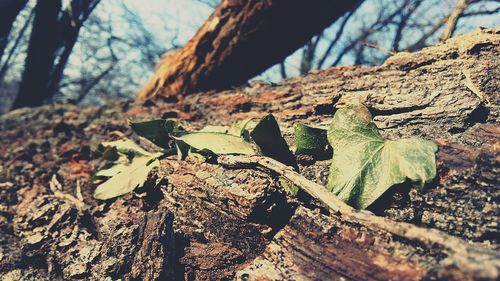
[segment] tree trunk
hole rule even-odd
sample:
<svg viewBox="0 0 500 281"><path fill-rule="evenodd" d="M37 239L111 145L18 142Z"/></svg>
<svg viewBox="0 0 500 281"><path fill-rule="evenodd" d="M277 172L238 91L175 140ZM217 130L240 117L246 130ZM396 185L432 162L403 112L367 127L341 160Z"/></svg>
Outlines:
<svg viewBox="0 0 500 281"><path fill-rule="evenodd" d="M28 49L28 53L19 92L13 105L13 109L28 106L30 107L42 105L46 100L56 94L70 55L77 40L81 27L90 14L101 0L72 0L69 5L65 10L61 10L61 1L43 1L39 0L35 9L35 19Z"/></svg>
<svg viewBox="0 0 500 281"><path fill-rule="evenodd" d="M299 0L276 0L260 1L256 0L246 1L224 0L218 5L215 11L202 26L197 33L183 48L164 55L151 78L137 95L137 99L146 99L156 95L168 96L189 94L193 92L227 88L240 85L273 65L281 61L345 13L355 7L359 1L355 0L341 1L315 0L311 1Z"/></svg>
<svg viewBox="0 0 500 281"><path fill-rule="evenodd" d="M53 96L57 91L60 83L63 77L63 73L73 49L73 48L76 43L82 26L92 12L100 1L101 0L73 0L68 8L63 11L59 22L61 33L61 39L59 48L63 49L57 61L53 68L50 79L48 82L48 92Z"/></svg>
<svg viewBox="0 0 500 281"><path fill-rule="evenodd" d="M21 10L26 6L27 0L2 0L0 3L0 62L2 58L8 41L8 38L14 22Z"/></svg>
<svg viewBox="0 0 500 281"><path fill-rule="evenodd" d="M13 109L28 106L37 106L42 105L45 100L51 96L48 90L48 84L59 44L60 35L59 31L58 18L61 8L61 0L45 1L39 0L36 5L34 21L29 43L25 65L19 90L13 105Z"/></svg>
<svg viewBox="0 0 500 281"><path fill-rule="evenodd" d="M0 141L0 276L5 279L65 280L70 279L102 280L108 277L112 279L177 280L386 280L498 280L500 276L498 209L500 154L498 138L500 127L497 121L500 115L498 74L500 49L500 29L487 29L451 39L440 45L414 53L399 53L378 67L336 67L274 85L255 83L250 87L222 92L192 95L178 101L149 101L143 104L112 103L102 107L84 109L69 105L52 105L29 110L18 110L0 117L1 136ZM192 161L179 161L172 157L161 160L161 166L151 173L141 197L131 194L106 202L93 200L90 176L100 162L90 148L102 141L131 134L126 119L178 118L194 129L272 113L278 118L286 139L292 141L293 123L315 124L329 121L337 107L354 102L363 102L374 115L374 120L384 136L392 138L416 136L434 140L439 146L437 157L438 177L426 190L416 190L405 184L389 190L369 211L349 212L342 206L336 212L304 193L292 197L281 190L276 170L260 167L232 167ZM301 176L324 185L330 161L301 163ZM145 140L139 140L146 148L153 148Z"/></svg>

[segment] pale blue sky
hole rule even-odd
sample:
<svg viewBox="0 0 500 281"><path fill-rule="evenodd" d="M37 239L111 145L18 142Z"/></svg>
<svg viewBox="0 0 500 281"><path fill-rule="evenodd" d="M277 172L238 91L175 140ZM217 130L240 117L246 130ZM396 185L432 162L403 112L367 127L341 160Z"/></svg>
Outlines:
<svg viewBox="0 0 500 281"><path fill-rule="evenodd" d="M158 37L167 42L171 39L171 33L165 31L166 27L179 30L178 36L178 43L182 45L191 38L198 28L211 13L212 9L208 6L195 0L150 0L146 1L138 0L122 0L128 5L137 10L151 28L155 30ZM467 19L467 26L460 25L456 33L458 34L466 32L481 26L487 27L500 26L500 16L496 15L484 16ZM444 17L456 4L458 0L444 0L440 2L440 6L426 7L421 8L423 14L430 21ZM374 17L371 12L377 9L378 0L368 0L363 4L358 12L363 14L364 16L359 22L350 26L352 33L363 24L363 21L368 24ZM298 75L298 69L300 58L300 51L298 51L287 59L287 65L292 76ZM276 81L280 79L276 74L276 68L259 77ZM353 60L348 56L341 61L341 64L352 64ZM486 4L493 8L500 5L491 1ZM327 41L323 43L320 48L326 48ZM335 26L333 26L330 33L333 33ZM396 0L395 3L400 3Z"/></svg>
<svg viewBox="0 0 500 281"><path fill-rule="evenodd" d="M111 23L114 36L126 38L134 33L127 33L135 30L123 16L122 4L126 5L129 9L136 12L142 18L147 30L151 31L155 38L155 45L165 49L171 48L173 43L178 46L182 46L192 37L199 27L212 12L212 8L197 0L107 0L100 3L95 12L99 18L109 18L107 22ZM119 58L119 64L125 66L128 80L113 78L110 85L106 85L96 91L96 96L103 91L117 92L116 96L121 97L132 96L141 85L150 77L154 67L141 61L141 49L128 47L121 48L118 42L116 48L120 51ZM336 56L360 31L363 26L370 26L376 19L380 2L391 3L383 11L388 14L402 4L404 0L365 0L365 2L350 20L347 28L342 38L332 50L331 54L325 62L323 68L330 67ZM83 30L79 42L75 47L74 53L70 59L70 65L65 72L68 76L75 77L85 76L94 69L109 66L109 61L100 60L98 54L88 53L92 48L80 47L96 40L86 40L94 35L92 30ZM444 17L454 8L458 0L434 0L438 4L432 6L428 4L419 8L415 17L431 24ZM482 26L488 27L500 26L500 16L496 15L482 16L459 21L459 27L457 34L467 32ZM287 58L285 62L288 77L298 76L302 50L299 49ZM390 50L394 26L390 26L370 38L380 46ZM281 80L279 66L275 66L250 80L262 80L272 82L277 82ZM318 46L318 53L320 57L338 29L339 24L334 24L323 32L325 40L321 40ZM410 29L406 33L402 44L407 45L413 43L420 36L423 31ZM372 57L384 58L388 55L376 49L368 48L364 51ZM350 65L354 63L353 53L349 53L340 60L339 65ZM486 1L490 10L500 6L498 2ZM434 44L443 31L438 31L430 44ZM69 94L73 93L74 89L66 89ZM104 47L101 51L106 52L108 48ZM423 3L433 2L427 0Z"/></svg>

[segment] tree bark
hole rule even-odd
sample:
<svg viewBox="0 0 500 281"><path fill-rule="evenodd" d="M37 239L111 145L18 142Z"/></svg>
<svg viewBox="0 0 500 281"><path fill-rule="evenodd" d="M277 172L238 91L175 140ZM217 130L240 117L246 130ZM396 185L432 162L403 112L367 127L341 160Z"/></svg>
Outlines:
<svg viewBox="0 0 500 281"><path fill-rule="evenodd" d="M230 87L240 85L269 67L281 61L345 13L355 7L360 2L356 0L344 1L336 1L316 0L312 1L298 0L239 1L227 0L221 2L192 39L181 49L165 54L158 65L152 77L145 85L137 95L137 99L146 99L156 95L164 96L183 95L199 91L226 89Z"/></svg>
<svg viewBox="0 0 500 281"><path fill-rule="evenodd" d="M500 29L486 29L448 40L443 44L414 53L399 53L377 67L339 67L313 73L275 85L255 83L250 87L215 93L211 92L188 96L180 101L149 101L143 104L115 103L95 108L83 108L67 105L53 105L27 110L19 110L0 117L0 240L0 276L6 279L66 280L71 279L102 280L108 277L112 279L239 280L430 280L498 280L500 273L498 206L500 155L498 138L500 109L498 73L500 48ZM272 113L277 117L286 139L293 143L293 123L317 124L330 121L337 107L361 101L369 108L384 136L390 138L417 136L433 140L440 146L437 156L438 178L423 191L404 184L391 189L366 212L347 211L342 205L335 211L303 192L291 197L280 188L278 171L261 167L233 167L167 158L150 174L145 190L105 202L93 200L90 178L99 161L89 148L103 141L126 135L132 136L126 119L178 118L194 129ZM328 175L329 161L301 160L301 177L323 185ZM139 140L148 149L154 148L144 140Z"/></svg>

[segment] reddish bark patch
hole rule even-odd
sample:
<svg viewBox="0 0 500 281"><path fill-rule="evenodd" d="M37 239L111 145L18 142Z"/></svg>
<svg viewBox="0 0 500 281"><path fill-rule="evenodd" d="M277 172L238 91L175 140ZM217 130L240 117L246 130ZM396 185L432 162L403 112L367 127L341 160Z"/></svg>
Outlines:
<svg viewBox="0 0 500 281"><path fill-rule="evenodd" d="M70 161L70 162L62 164L60 168L61 172L65 175L68 175L68 178L73 180L80 179L86 179L90 178L90 177L93 172L92 168L89 166L87 161L83 160L76 160L74 159Z"/></svg>
<svg viewBox="0 0 500 281"><path fill-rule="evenodd" d="M313 107L312 107L306 106L308 107L303 107L296 109L289 109L278 112L276 114L277 117L283 119L290 119L288 118L298 119L307 117L313 114L314 110Z"/></svg>
<svg viewBox="0 0 500 281"><path fill-rule="evenodd" d="M254 118L259 119L267 115L267 113L265 112L238 112L240 113L235 113L230 116L235 120L243 119Z"/></svg>
<svg viewBox="0 0 500 281"><path fill-rule="evenodd" d="M275 103L280 100L287 95L285 94L287 93L273 92L265 92L255 97L253 100L254 103L263 103L261 104L270 103Z"/></svg>
<svg viewBox="0 0 500 281"><path fill-rule="evenodd" d="M251 108L252 100L244 95L242 94L229 94L227 95L219 95L215 97L211 97L201 98L201 102L206 104L220 106L222 105L227 108L230 112L239 111L247 111Z"/></svg>

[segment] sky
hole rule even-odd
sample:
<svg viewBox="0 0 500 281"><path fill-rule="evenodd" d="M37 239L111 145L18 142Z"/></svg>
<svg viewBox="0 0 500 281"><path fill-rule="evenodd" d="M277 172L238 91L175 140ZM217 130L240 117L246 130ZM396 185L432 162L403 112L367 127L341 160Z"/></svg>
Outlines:
<svg viewBox="0 0 500 281"><path fill-rule="evenodd" d="M209 15L212 13L213 9L207 5L194 0L122 0L130 7L136 10L138 13L153 30L157 30L158 37L165 37L164 40L170 40L169 36L163 32L166 28L171 29L178 29L179 42L183 44L191 38Z"/></svg>
<svg viewBox="0 0 500 281"><path fill-rule="evenodd" d="M193 0L122 0L130 7L137 10L138 13L144 20L155 32L162 41L168 42L172 36L166 29L179 30L177 43L182 46L186 42L192 37L198 28L211 13L213 9L201 1ZM456 34L464 33L480 26L489 27L500 26L500 15L492 15L467 19L469 26L464 27L459 25ZM443 0L441 3L442 7L425 7L421 8L430 20L443 17L455 6L458 0ZM300 50L294 53L286 60L289 71L292 76L298 75L300 56ZM371 11L375 10L378 4L377 0L366 1L360 8L359 12L367 16L360 21L369 22ZM270 80L275 82L282 78L278 75L277 67L255 78L259 79ZM346 65L353 64L352 57L347 56L341 61L340 65ZM493 8L500 5L494 1L485 1L486 5ZM319 48L326 49L327 42L323 42ZM350 26L353 31L357 28L356 23ZM396 3L404 0L395 0Z"/></svg>

